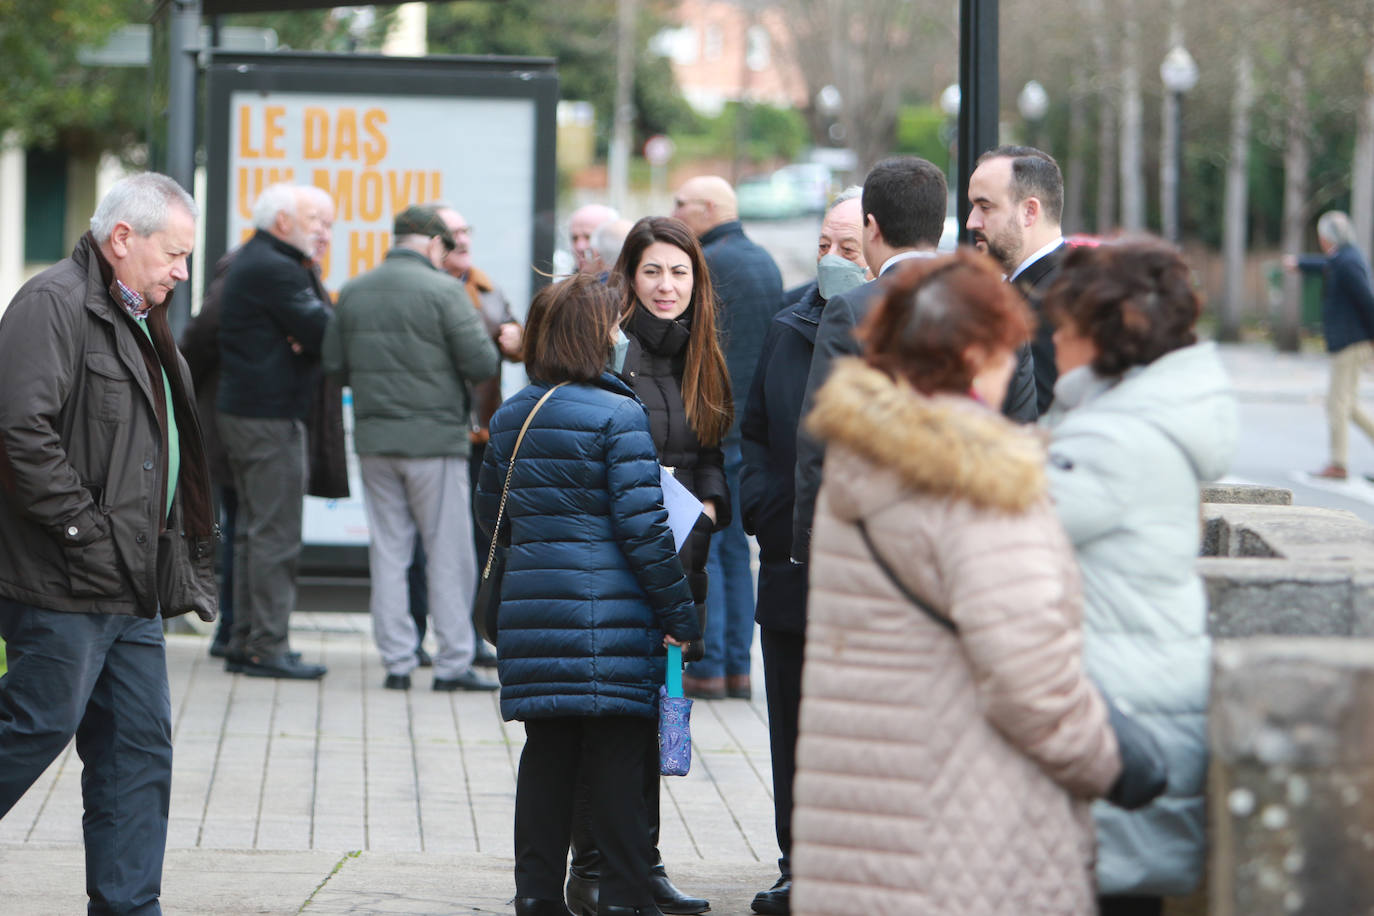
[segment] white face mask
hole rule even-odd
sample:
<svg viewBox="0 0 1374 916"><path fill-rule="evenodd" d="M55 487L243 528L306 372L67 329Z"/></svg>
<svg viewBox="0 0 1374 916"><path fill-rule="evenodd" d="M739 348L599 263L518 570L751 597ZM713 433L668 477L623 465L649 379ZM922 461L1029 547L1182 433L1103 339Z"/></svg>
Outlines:
<svg viewBox="0 0 1374 916"><path fill-rule="evenodd" d="M865 268L836 254L827 254L818 261L817 273L818 289L821 298L828 300L844 293L866 282L866 272Z"/></svg>
<svg viewBox="0 0 1374 916"><path fill-rule="evenodd" d="M621 328L616 329L616 339L611 349L611 353L608 363L611 370L618 374L623 370L629 344L629 340Z"/></svg>

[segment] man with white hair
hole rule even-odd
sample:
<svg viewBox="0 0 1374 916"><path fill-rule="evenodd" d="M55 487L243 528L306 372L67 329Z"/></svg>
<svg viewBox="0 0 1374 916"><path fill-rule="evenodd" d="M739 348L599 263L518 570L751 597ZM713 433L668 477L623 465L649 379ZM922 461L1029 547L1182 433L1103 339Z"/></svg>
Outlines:
<svg viewBox="0 0 1374 916"><path fill-rule="evenodd" d="M281 184L267 187L253 206L255 233L242 247L227 275L222 294L220 335L221 369L217 419L239 500L234 552L235 623L226 655L226 670L262 677L315 680L327 672L324 666L304 663L288 646L289 616L296 602L296 578L307 471L306 421L320 376L320 347L329 318L309 265L325 230L318 196L304 187Z"/></svg>
<svg viewBox="0 0 1374 916"><path fill-rule="evenodd" d="M209 478L188 369L175 348L165 306L176 283L185 281L198 210L190 195L169 177L145 172L119 181L105 196L71 255L24 284L0 320L0 585L0 634L7 643L9 673L0 682L0 818L6 814L74 737L81 762L89 914L158 914L172 772L171 717L162 619L193 611L206 621L215 619L214 530Z"/></svg>
<svg viewBox="0 0 1374 916"><path fill-rule="evenodd" d="M592 235L592 249L597 260L599 269L595 273L604 282L618 260L624 242L634 224L631 220L620 218L605 222Z"/></svg>
<svg viewBox="0 0 1374 916"><path fill-rule="evenodd" d="M601 204L589 204L575 210L569 220L569 235L577 270L588 275L597 276L609 269L609 265L600 266L592 245L592 237L596 230L605 223L619 218L618 212L611 207Z"/></svg>
<svg viewBox="0 0 1374 916"><path fill-rule="evenodd" d="M1374 420L1359 407L1357 398L1360 370L1374 362L1374 291L1371 287L1371 268L1359 248L1353 224L1347 214L1335 210L1322 213L1317 222L1318 240L1324 255L1286 256L1283 263L1288 270L1323 271L1322 324L1327 349L1331 356L1331 371L1326 405L1329 427L1329 461L1325 467L1313 473L1315 477L1334 480L1347 480L1348 428L1352 420L1369 438L1374 439Z"/></svg>

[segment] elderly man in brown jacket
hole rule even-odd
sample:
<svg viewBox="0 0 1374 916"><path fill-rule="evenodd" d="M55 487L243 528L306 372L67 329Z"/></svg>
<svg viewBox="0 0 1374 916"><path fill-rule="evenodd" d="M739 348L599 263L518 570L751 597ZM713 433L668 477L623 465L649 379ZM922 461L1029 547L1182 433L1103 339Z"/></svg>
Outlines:
<svg viewBox="0 0 1374 916"><path fill-rule="evenodd" d="M0 817L8 812L74 736L83 765L84 832L90 914L157 914L171 782L171 718L162 618L193 611L206 621L215 619L210 483L188 369L178 353L167 324L165 304L176 283L187 279L186 261L195 240L196 204L171 178L149 173L126 178L109 190L72 255L25 283L0 320L0 569L0 634L7 643L9 673L0 683Z"/></svg>

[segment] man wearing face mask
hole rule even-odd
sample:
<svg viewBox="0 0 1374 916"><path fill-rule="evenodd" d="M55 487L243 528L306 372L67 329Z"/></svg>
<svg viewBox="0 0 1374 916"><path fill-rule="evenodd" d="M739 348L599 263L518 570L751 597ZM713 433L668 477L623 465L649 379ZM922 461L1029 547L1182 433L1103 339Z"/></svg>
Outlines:
<svg viewBox="0 0 1374 916"><path fill-rule="evenodd" d="M765 339L741 424L743 463L739 488L743 528L759 540L760 564L755 618L759 625L768 706L776 832L780 853L780 877L774 886L755 895L752 910L763 915L789 913L792 790L804 645L807 566L791 563L796 436L816 335L826 301L864 283L868 275L862 242L863 218L860 187L852 186L839 194L825 215L819 237L817 279L803 288L799 300L774 317Z"/></svg>
<svg viewBox="0 0 1374 916"><path fill-rule="evenodd" d="M325 372L353 389L354 441L359 457L369 524L369 559L374 636L386 671L385 688L407 690L418 662L416 625L409 612L407 573L417 535L425 549L431 623L439 646L433 661L435 691L494 690L498 685L473 671L475 640L470 614L476 576L472 534L467 460L470 449L470 386L496 375L501 364L497 348L461 283L443 272L444 258L457 247L453 234L434 206L411 206L395 217L393 247L379 267L345 284L322 347Z"/></svg>

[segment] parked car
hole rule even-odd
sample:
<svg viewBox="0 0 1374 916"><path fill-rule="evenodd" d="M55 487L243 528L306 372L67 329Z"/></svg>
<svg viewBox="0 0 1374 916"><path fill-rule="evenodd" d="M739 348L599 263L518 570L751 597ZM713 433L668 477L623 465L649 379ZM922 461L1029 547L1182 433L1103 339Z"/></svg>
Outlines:
<svg viewBox="0 0 1374 916"><path fill-rule="evenodd" d="M742 219L766 220L796 218L808 212L794 182L787 176L775 172L769 175L742 179L736 186L739 214Z"/></svg>
<svg viewBox="0 0 1374 916"><path fill-rule="evenodd" d="M829 166L818 163L796 163L778 169L773 175L783 177L793 184L805 212L811 214L823 214L830 202L833 188L833 175Z"/></svg>

